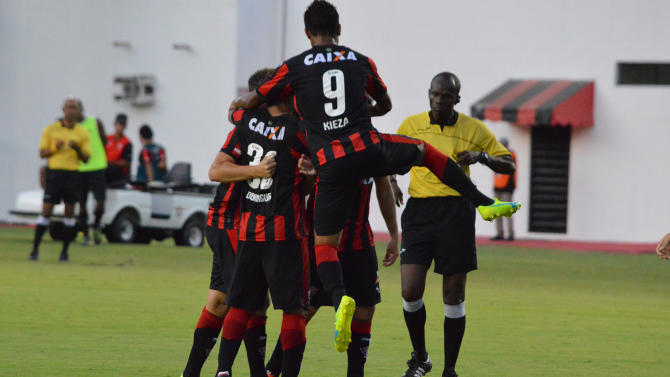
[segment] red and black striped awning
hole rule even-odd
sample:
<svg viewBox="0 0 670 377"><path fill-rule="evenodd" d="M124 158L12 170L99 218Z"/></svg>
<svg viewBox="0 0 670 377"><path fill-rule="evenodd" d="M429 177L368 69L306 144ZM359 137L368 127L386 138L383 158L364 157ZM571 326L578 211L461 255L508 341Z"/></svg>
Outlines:
<svg viewBox="0 0 670 377"><path fill-rule="evenodd" d="M471 110L473 117L495 121L505 120L520 125L538 125L588 127L593 126L593 109L594 81L538 80L509 80L472 105Z"/></svg>

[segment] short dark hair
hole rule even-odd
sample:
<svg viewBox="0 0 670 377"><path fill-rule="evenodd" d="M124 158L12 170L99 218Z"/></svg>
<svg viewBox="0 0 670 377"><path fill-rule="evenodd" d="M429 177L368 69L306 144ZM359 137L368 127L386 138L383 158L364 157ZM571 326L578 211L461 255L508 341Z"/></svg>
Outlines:
<svg viewBox="0 0 670 377"><path fill-rule="evenodd" d="M124 113L121 113L117 114L115 119L115 123L121 124L122 126L126 127L127 123L127 115Z"/></svg>
<svg viewBox="0 0 670 377"><path fill-rule="evenodd" d="M146 124L142 125L139 131L141 137L148 140L152 139L153 135L153 132L150 126Z"/></svg>
<svg viewBox="0 0 670 377"><path fill-rule="evenodd" d="M442 80L446 81L449 85L455 89L456 93L460 93L461 86L460 79L454 74L450 72L440 72L436 76L435 75L431 81L431 85L432 87L432 83L436 80Z"/></svg>
<svg viewBox="0 0 670 377"><path fill-rule="evenodd" d="M255 72L249 77L248 82L248 89L250 92L255 91L266 81L272 76L274 70L270 68L261 68Z"/></svg>
<svg viewBox="0 0 670 377"><path fill-rule="evenodd" d="M315 0L309 5L304 14L304 19L305 29L313 35L331 36L335 37L338 35L339 19L339 15L335 7L329 2L321 0Z"/></svg>

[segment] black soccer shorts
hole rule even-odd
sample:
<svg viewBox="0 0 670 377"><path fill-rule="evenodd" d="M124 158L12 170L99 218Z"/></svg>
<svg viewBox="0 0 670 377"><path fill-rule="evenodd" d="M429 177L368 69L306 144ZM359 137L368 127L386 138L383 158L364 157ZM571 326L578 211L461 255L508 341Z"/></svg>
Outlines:
<svg viewBox="0 0 670 377"><path fill-rule="evenodd" d="M206 238L211 250L213 254L213 258L209 289L220 291L227 294L227 286L231 280L235 261L237 238L237 231L232 229L220 229L216 227L207 226L206 231Z"/></svg>
<svg viewBox="0 0 670 377"><path fill-rule="evenodd" d="M477 269L477 261L475 239L475 208L468 200L462 197L450 196L452 197L410 198L401 216L402 234L400 257L400 264L420 264L429 268L434 258L435 262L434 272L447 276L457 273L465 273Z"/></svg>
<svg viewBox="0 0 670 377"><path fill-rule="evenodd" d="M61 200L66 204L75 204L79 199L79 171L58 170L46 169L46 184L43 199L44 203L59 204Z"/></svg>
<svg viewBox="0 0 670 377"><path fill-rule="evenodd" d="M94 197L96 201L104 201L106 198L106 174L104 169L102 170L93 171L85 172L80 172L80 182L81 198L84 202L89 191L93 191Z"/></svg>
<svg viewBox="0 0 670 377"><path fill-rule="evenodd" d="M361 151L340 157L318 167L315 204L314 227L317 235L330 235L338 233L342 230L347 219L352 216L351 211L353 201L357 194L360 181L365 178L386 176L393 174L405 174L420 161L421 153L417 147L422 141L399 135L376 133L378 142Z"/></svg>
<svg viewBox="0 0 670 377"><path fill-rule="evenodd" d="M302 240L259 242L251 241L239 241L237 256L230 284L228 288L227 305L241 309L256 310L264 307L268 288L275 309L294 310L306 307L307 289L309 274L309 257Z"/></svg>

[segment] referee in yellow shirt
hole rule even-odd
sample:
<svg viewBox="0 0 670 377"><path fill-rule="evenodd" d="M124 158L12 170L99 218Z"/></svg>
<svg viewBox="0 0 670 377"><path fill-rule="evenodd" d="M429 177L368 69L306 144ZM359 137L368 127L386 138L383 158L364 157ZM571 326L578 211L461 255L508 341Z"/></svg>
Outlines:
<svg viewBox="0 0 670 377"><path fill-rule="evenodd" d="M68 97L63 106L63 118L46 127L43 132L39 147L40 157L48 159L48 164L42 211L36 227L32 252L30 254L30 260L37 261L39 245L44 234L48 228L53 210L53 206L62 200L65 204L64 219L65 230L63 240L63 246L59 260L65 262L69 260L67 249L76 234L74 214L74 203L79 199L78 174L80 161L86 162L90 155L90 143L89 134L81 127L77 123L81 109L80 101Z"/></svg>
<svg viewBox="0 0 670 377"><path fill-rule="evenodd" d="M425 330L426 312L422 298L424 292L427 272L434 259L436 273L443 275L443 299L445 311L444 328L444 343L445 365L442 377L456 377L455 366L465 328L465 288L467 272L477 269L475 238L475 207L453 189L445 185L425 167L413 167L410 172L409 199L401 218L402 228L402 244L400 253L402 292L404 315L413 348L413 352L404 376L418 377L423 376L433 368L425 346ZM410 116L403 121L397 133L427 142L459 163L469 176L469 164L482 163L498 173L511 174L516 170L509 151L499 143L494 135L482 122L455 111L454 107L459 101L460 81L453 73L444 72L435 76L431 82L429 92L430 111ZM394 191L401 192L394 181Z"/></svg>

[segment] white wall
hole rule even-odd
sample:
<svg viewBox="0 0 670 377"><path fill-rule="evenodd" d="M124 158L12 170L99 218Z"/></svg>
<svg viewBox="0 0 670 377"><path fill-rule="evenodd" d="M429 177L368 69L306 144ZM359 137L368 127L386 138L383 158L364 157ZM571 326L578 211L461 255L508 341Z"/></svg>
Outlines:
<svg viewBox="0 0 670 377"><path fill-rule="evenodd" d="M653 242L670 229L670 206L665 199L670 185L668 147L670 136L670 118L667 114L670 92L668 87L628 87L615 85L616 61L670 61L670 51L668 47L670 3L662 0L628 1L593 0L545 1L524 0L508 1L418 1L382 0L374 1L336 0L342 27L341 44L348 45L375 59L380 73L387 84L394 103L391 113L375 120L375 126L386 132L395 131L405 116L428 110L427 89L432 75L447 70L456 73L462 80L462 101L456 109L467 114L472 103L509 78L581 79L596 80L595 125L592 129L573 132L569 192L568 233L564 236L527 232L528 223L527 210L516 215L517 237L587 240ZM519 160L519 187L515 197L528 205L530 136L528 130L502 123L486 122L498 136L509 136ZM288 7L287 54L292 55L308 48L308 42L303 33L302 14L309 1L292 0ZM492 173L480 166L473 168L473 180L484 190L491 191ZM373 229L384 230L384 222L373 204ZM479 235L492 235L494 231L491 224L480 221L477 226ZM407 177L403 177L401 186L407 187Z"/></svg>
<svg viewBox="0 0 670 377"><path fill-rule="evenodd" d="M139 149L138 128L145 122L153 127L156 141L166 147L168 162L192 161L194 178L201 181L206 180L209 164L225 139L229 127L226 120L228 104L235 93L235 78L237 47L237 4L235 0L146 1L123 0L58 0L0 0L0 112L3 116L0 146L0 177L0 219L6 219L19 191L38 187L38 143L43 128L63 114L60 109L65 96L72 95L82 98L87 114L102 118L108 132L113 132L112 122L116 113L122 111L129 115L128 135L134 143L133 174ZM155 106L140 108L116 101L112 96L121 90L113 81L114 76L127 74L154 74L157 80ZM172 49L173 43L185 43L193 47L191 52ZM113 47L112 41L129 41L132 48Z"/></svg>

